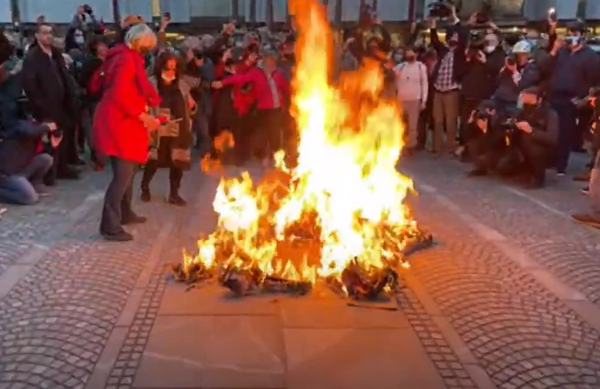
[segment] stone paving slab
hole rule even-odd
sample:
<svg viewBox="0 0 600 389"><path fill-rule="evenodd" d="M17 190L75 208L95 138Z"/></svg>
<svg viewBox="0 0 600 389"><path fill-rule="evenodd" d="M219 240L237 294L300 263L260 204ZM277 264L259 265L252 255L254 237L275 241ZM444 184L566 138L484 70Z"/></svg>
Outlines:
<svg viewBox="0 0 600 389"><path fill-rule="evenodd" d="M356 307L348 306L348 301L339 297L332 299L317 299L308 297L306 298L292 298L284 299L277 304L278 315L284 328L319 329L385 329L410 328L407 318L400 310L392 311L375 308Z"/></svg>
<svg viewBox="0 0 600 389"><path fill-rule="evenodd" d="M215 316L229 315L230 316L256 316L275 315L276 311L274 299L272 296L242 298L232 297L230 293L224 288L214 284L203 286L188 290L185 285L178 284L171 284L165 292L161 306L158 312L161 315L192 315Z"/></svg>
<svg viewBox="0 0 600 389"><path fill-rule="evenodd" d="M373 387L380 389L415 388L437 389L446 387L421 345L418 338L411 329L283 329L287 360L287 389L361 389Z"/></svg>
<svg viewBox="0 0 600 389"><path fill-rule="evenodd" d="M134 387L159 388L187 388L192 387L215 388L283 388L285 378L284 347L278 324L274 317L222 316L186 317L176 316L162 316L157 319L153 328L134 383Z"/></svg>

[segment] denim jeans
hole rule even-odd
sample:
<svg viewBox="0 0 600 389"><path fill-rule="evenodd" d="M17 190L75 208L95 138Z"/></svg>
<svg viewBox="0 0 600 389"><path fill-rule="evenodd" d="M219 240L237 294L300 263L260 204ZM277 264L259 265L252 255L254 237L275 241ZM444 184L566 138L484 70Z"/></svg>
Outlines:
<svg viewBox="0 0 600 389"><path fill-rule="evenodd" d="M595 216L600 217L600 152L596 152L596 156L594 164L592 169L589 187L590 191L590 201L591 213Z"/></svg>
<svg viewBox="0 0 600 389"><path fill-rule="evenodd" d="M43 153L35 156L29 164L22 171L17 174L9 176L0 176L0 200L14 204L29 205L36 203L40 199L35 187L41 186L44 175L49 171L53 164L53 158L48 154Z"/></svg>
<svg viewBox="0 0 600 389"><path fill-rule="evenodd" d="M140 164L115 157L110 157L110 163L112 168L113 176L111 181L106 191L100 227L100 232L104 234L117 234L123 231L121 225L122 221L133 215L131 207L133 192L133 181Z"/></svg>

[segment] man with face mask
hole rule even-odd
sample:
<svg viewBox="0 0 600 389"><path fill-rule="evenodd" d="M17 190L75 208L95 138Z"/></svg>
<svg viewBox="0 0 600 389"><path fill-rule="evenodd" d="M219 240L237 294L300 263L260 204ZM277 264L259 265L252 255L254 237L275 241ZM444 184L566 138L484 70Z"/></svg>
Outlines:
<svg viewBox="0 0 600 389"><path fill-rule="evenodd" d="M419 130L418 126L420 113L425 109L428 96L428 81L427 68L422 62L418 61L416 53L413 48L407 48L403 62L394 67L397 98L401 105L408 125L408 135L407 152L411 153L418 147L418 138Z"/></svg>
<svg viewBox="0 0 600 389"><path fill-rule="evenodd" d="M466 146L471 136L467 123L472 111L478 107L481 102L490 98L495 90L499 72L503 66L505 56L503 51L499 46L499 42L498 37L494 34L487 34L482 48L478 41L466 50L466 65L461 90L460 120L461 124L460 135L461 145ZM466 154L462 153L465 158Z"/></svg>
<svg viewBox="0 0 600 389"><path fill-rule="evenodd" d="M545 183L545 171L553 155L558 133L558 117L548 104L542 101L541 96L542 92L540 88L533 87L523 90L519 97L518 111L512 112L504 111L496 115L495 108L491 111L486 107L482 107L480 111L487 109L491 119L486 120L480 117L473 117L470 123L475 124L481 133L475 139L475 143L470 148L474 153L475 168L469 175L474 176L484 175L494 170L504 175L516 175L524 179L526 186L533 189L543 187ZM510 122L504 119L510 117ZM487 157L482 160L481 155ZM488 162L482 165L482 161Z"/></svg>
<svg viewBox="0 0 600 389"><path fill-rule="evenodd" d="M556 24L551 24L551 33L550 40L552 44L551 54L553 63L553 71L549 81L548 94L550 103L559 116L559 137L557 145L557 159L556 170L559 175L564 175L568 164L570 151L576 144L581 135L577 129L578 112L572 100L584 98L592 86L598 85L600 78L600 60L595 52L585 44L583 35L585 28L582 22L573 22L568 27L568 34L563 41L557 39L554 29Z"/></svg>

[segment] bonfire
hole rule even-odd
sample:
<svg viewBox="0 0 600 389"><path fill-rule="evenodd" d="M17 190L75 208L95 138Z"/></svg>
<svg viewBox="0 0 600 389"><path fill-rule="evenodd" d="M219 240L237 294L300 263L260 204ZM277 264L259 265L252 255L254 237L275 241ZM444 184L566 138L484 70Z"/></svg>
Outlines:
<svg viewBox="0 0 600 389"><path fill-rule="evenodd" d="M398 172L396 167L402 151L404 130L401 118L401 110L396 101L382 99L383 75L379 63L367 63L358 71L343 75L335 84L329 82L333 47L333 36L323 6L314 0L291 0L290 9L294 15L298 34L295 51L297 59L293 83L294 94L292 112L298 128L298 140L294 167L286 166L286 154L279 150L275 155L276 167L255 183L249 173L244 173L238 178L220 180L213 206L219 218L216 231L198 242L198 252L184 255L183 261L176 269L176 276L180 281L195 282L211 277L241 296L265 291L307 293L318 279L355 298L376 298L380 293L393 287L397 278L394 268L406 265L405 252L416 244L430 241L417 227L404 200L413 189L412 181Z"/></svg>

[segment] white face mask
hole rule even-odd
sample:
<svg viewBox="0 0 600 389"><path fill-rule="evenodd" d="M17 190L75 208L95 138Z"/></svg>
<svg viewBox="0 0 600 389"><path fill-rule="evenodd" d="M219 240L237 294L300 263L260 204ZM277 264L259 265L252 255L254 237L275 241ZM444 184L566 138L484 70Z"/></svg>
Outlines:
<svg viewBox="0 0 600 389"><path fill-rule="evenodd" d="M75 40L76 43L80 45L84 44L85 41L83 36L76 36L74 40Z"/></svg>
<svg viewBox="0 0 600 389"><path fill-rule="evenodd" d="M163 73L161 76L164 81L168 83L170 83L174 81L176 77L174 76L176 75L171 75L167 73Z"/></svg>
<svg viewBox="0 0 600 389"><path fill-rule="evenodd" d="M492 53L496 48L497 47L493 45L489 45L484 48L484 51L489 54L490 53Z"/></svg>

